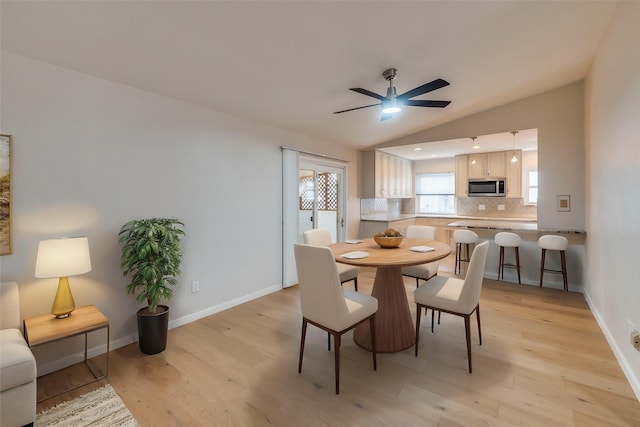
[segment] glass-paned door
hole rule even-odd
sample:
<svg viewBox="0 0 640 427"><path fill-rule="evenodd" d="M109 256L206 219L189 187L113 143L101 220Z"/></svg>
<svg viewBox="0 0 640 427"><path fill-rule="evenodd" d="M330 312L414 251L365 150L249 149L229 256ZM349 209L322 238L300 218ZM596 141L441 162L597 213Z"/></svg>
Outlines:
<svg viewBox="0 0 640 427"><path fill-rule="evenodd" d="M344 207L346 202L346 162L305 155L295 150L282 147L283 160L282 231L282 287L288 287L297 284L297 276L294 252L294 243L304 243L303 232L315 228L326 229L334 242L344 240L347 233L345 222L346 211Z"/></svg>
<svg viewBox="0 0 640 427"><path fill-rule="evenodd" d="M298 209L298 241L303 243L303 232L312 229L323 229L329 232L333 242L343 240L344 232L344 213L343 208L344 186L344 169L318 163L308 160L300 159L298 178L299 198Z"/></svg>

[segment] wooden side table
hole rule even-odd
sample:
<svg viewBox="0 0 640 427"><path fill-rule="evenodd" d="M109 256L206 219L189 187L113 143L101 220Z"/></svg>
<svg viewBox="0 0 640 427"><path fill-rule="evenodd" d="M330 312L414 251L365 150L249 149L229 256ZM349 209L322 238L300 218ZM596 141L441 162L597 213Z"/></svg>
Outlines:
<svg viewBox="0 0 640 427"><path fill-rule="evenodd" d="M109 350L110 332L109 319L102 314L94 305L88 305L75 309L69 317L63 319L59 319L50 314L36 316L24 319L24 331L26 340L30 348L31 348L79 335L84 334L85 338L84 359L84 363L94 377L94 379L65 390L65 392L78 388L90 383L107 377L109 364ZM99 375L92 368L88 362L87 357L87 337L88 333L106 328L107 332L106 368L104 375ZM40 402L54 396L49 396L39 401Z"/></svg>

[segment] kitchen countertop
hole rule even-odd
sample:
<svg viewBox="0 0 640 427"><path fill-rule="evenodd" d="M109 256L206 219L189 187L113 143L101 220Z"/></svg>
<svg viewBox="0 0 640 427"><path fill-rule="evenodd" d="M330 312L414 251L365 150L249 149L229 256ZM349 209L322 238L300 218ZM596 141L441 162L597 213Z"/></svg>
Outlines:
<svg viewBox="0 0 640 427"><path fill-rule="evenodd" d="M418 217L414 214L389 215L387 214L373 214L371 215L361 216L361 221L387 222L396 221L407 219L412 219Z"/></svg>
<svg viewBox="0 0 640 427"><path fill-rule="evenodd" d="M448 224L449 227L479 228L486 229L490 229L510 231L512 230L519 231L538 231L537 222L508 221L502 220L475 220L462 220L453 222Z"/></svg>
<svg viewBox="0 0 640 427"><path fill-rule="evenodd" d="M550 233L584 235L586 234L585 230L569 229L555 229L539 228L536 222L524 222L497 220L462 220L458 221L455 221L448 224L449 227L472 228L478 229L506 231L525 232Z"/></svg>
<svg viewBox="0 0 640 427"><path fill-rule="evenodd" d="M523 232L553 233L574 234L586 234L585 230L569 229L553 229L539 228L535 218L509 218L487 217L478 217L451 215L420 215L410 214L394 215L380 214L361 217L361 221L384 222L389 222L415 218L428 218L449 219L453 222L447 223L448 227L457 228L470 228L492 230Z"/></svg>
<svg viewBox="0 0 640 427"><path fill-rule="evenodd" d="M384 213L380 214L374 214L361 216L361 221L371 221L388 222L416 218L427 218L450 219L453 221L458 220L475 220L498 221L507 221L530 222L536 222L536 218L513 218L481 217L457 215L441 215L409 214L391 215Z"/></svg>

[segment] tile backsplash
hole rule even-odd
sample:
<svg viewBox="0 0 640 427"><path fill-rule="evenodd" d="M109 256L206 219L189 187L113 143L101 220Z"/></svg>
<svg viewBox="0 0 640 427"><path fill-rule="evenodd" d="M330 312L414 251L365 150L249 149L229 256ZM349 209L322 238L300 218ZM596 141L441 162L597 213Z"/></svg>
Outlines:
<svg viewBox="0 0 640 427"><path fill-rule="evenodd" d="M379 215L398 216L405 213L414 213L415 209L412 211L405 211L402 201L408 199L389 199L376 198L372 199L361 199L361 216L366 216Z"/></svg>
<svg viewBox="0 0 640 427"><path fill-rule="evenodd" d="M456 198L456 214L462 216L494 217L503 218L537 218L537 206L525 205L522 198L487 197L474 197L472 198ZM485 210L479 210L479 205L484 205ZM498 210L501 204L504 210Z"/></svg>
<svg viewBox="0 0 640 427"><path fill-rule="evenodd" d="M461 216L467 216L505 218L520 218L533 219L537 218L537 206L523 205L523 198L485 197L474 197L472 198L456 198L456 215ZM361 199L361 217L385 214L390 217L393 217L405 214L415 214L415 199ZM479 209L480 205L484 205L484 210ZM499 209L501 204L504 210Z"/></svg>

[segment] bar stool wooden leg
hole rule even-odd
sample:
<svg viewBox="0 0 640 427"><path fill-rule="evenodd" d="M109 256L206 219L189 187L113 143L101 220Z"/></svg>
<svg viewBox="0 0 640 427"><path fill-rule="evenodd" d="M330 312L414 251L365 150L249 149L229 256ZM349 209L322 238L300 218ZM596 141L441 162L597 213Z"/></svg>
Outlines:
<svg viewBox="0 0 640 427"><path fill-rule="evenodd" d="M504 247L500 245L499 259L499 263L498 280L504 279Z"/></svg>
<svg viewBox="0 0 640 427"><path fill-rule="evenodd" d="M568 292L568 286L567 273L566 264L565 251L560 251L561 259L562 270L563 280L564 290Z"/></svg>
<svg viewBox="0 0 640 427"><path fill-rule="evenodd" d="M539 287L542 287L543 283L543 277L544 271L545 259L546 249L542 249L541 259L540 278L540 282Z"/></svg>
<svg viewBox="0 0 640 427"><path fill-rule="evenodd" d="M461 249L461 257L460 261L459 274L461 274L461 265L463 262L467 264L467 268L470 260L471 250L470 245L472 244L466 243L464 245L464 258L462 254L463 252ZM465 267L465 271L466 273L466 269Z"/></svg>
<svg viewBox="0 0 640 427"><path fill-rule="evenodd" d="M519 259L519 247L515 247L516 263L517 272L518 276L518 283L521 284L520 262Z"/></svg>

